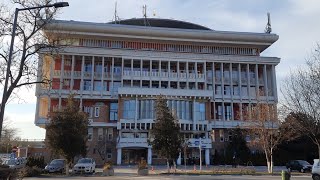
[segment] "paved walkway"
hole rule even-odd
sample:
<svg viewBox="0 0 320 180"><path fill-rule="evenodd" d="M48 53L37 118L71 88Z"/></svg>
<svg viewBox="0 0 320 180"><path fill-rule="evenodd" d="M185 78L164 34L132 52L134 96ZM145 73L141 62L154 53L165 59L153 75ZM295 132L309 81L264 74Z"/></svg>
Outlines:
<svg viewBox="0 0 320 180"><path fill-rule="evenodd" d="M115 166L114 169L115 169L115 173L120 175L131 174L136 174L137 170L137 166ZM199 172L200 170L200 166L178 166L177 168L177 172ZM167 167L165 166L149 166L150 174L157 174L166 173L167 171ZM214 169L231 169L232 167L231 165L228 165L224 166L202 166L202 171L211 171ZM240 166L237 168L249 168L253 169L257 172L267 172L267 167L265 166ZM284 166L275 166L274 168L274 172L281 172L282 170L286 170L286 167ZM97 172L102 172L102 169L97 169ZM169 171L173 172L173 168Z"/></svg>

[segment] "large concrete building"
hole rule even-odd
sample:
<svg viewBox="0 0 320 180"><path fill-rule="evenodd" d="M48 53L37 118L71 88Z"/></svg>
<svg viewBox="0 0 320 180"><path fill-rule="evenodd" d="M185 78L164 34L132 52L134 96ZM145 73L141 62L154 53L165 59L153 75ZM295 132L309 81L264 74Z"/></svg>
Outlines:
<svg viewBox="0 0 320 180"><path fill-rule="evenodd" d="M151 146L146 142L150 137L150 129L154 127L155 108L155 98L161 94L168 98L168 105L178 117L180 126L185 138L190 142L186 155L188 159L199 159L199 143L202 147L202 154L205 164L209 164L215 150L223 151L226 143L231 139L230 129L241 126L249 117L251 107L256 103L259 93L259 101L275 106L277 102L277 92L275 67L281 60L276 57L266 57L259 55L279 38L277 34L222 31L213 30L193 23L166 19L143 19L130 19L117 22L105 23L99 23L55 20L47 27L46 31L52 39L63 37L68 38L58 43L67 45L56 54L52 55L43 51L39 60L39 72L53 80L51 86L42 86L38 85L36 90L37 102L35 125L43 127L49 121L48 114L64 106L65 100L70 93L75 93L80 102L81 109L88 114L90 123L88 133L88 156L94 157L98 164L106 160L111 160L118 164L133 164L142 158L146 159L149 165L163 163L162 159L153 152ZM178 164L183 161L183 152L178 160Z"/></svg>

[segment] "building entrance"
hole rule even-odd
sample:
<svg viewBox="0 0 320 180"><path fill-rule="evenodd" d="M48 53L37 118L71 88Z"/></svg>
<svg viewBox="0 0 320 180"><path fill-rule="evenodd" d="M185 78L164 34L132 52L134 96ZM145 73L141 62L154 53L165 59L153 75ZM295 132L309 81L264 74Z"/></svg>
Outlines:
<svg viewBox="0 0 320 180"><path fill-rule="evenodd" d="M148 161L147 160L147 148L143 148L145 149L123 149L122 152L122 164L124 164L128 165L128 164L132 165L137 164L142 160Z"/></svg>

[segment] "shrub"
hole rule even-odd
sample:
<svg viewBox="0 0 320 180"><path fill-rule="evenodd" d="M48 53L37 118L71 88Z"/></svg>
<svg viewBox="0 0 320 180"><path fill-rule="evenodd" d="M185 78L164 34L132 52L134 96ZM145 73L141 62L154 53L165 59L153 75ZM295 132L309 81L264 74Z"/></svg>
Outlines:
<svg viewBox="0 0 320 180"><path fill-rule="evenodd" d="M34 167L35 166L42 169L45 168L46 165L44 161L44 157L42 156L40 157L28 157L27 161L26 166L30 167Z"/></svg>
<svg viewBox="0 0 320 180"><path fill-rule="evenodd" d="M138 165L138 169L140 170L144 169L148 169L148 168L147 164L145 160L141 160Z"/></svg>
<svg viewBox="0 0 320 180"><path fill-rule="evenodd" d="M19 176L26 177L33 177L38 176L42 173L42 169L36 166L31 167L27 166L23 168L22 168L20 172L19 171Z"/></svg>

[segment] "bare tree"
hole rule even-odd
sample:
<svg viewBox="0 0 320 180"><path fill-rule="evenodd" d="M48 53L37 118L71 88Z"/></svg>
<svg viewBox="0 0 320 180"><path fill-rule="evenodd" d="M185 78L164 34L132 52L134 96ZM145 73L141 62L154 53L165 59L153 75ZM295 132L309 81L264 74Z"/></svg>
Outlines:
<svg viewBox="0 0 320 180"><path fill-rule="evenodd" d="M16 128L12 127L12 121L11 121L6 117L5 116L4 120L2 132L2 135L0 143L0 152L4 153L8 153L12 151L11 150L12 146L17 145L17 144L20 139L19 135L18 137L19 130Z"/></svg>
<svg viewBox="0 0 320 180"><path fill-rule="evenodd" d="M113 138L110 139L107 134L106 134L102 136L102 140L98 141L96 145L96 148L98 153L102 160L103 160L104 164L106 163L108 158L107 155L107 150L108 148L112 148L116 146L116 140L115 142Z"/></svg>
<svg viewBox="0 0 320 180"><path fill-rule="evenodd" d="M42 73L37 73L38 71L37 55L41 50L46 49L54 50L56 47L55 42L47 40L49 39L42 30L44 26L50 22L57 13L57 9L54 8L46 9L37 8L35 9L20 11L17 20L16 33L14 47L12 53L11 64L8 75L8 81L7 88L2 88L4 93L2 98L0 112L0 132L2 132L2 128L5 106L13 97L17 97L19 96L14 94L22 87L30 88L34 84L41 84L50 83L49 78ZM0 81L1 85L5 85L10 48L8 40L10 39L12 34L14 14L8 10L5 4L0 4L0 41L2 42L0 45ZM53 0L11 0L18 8L25 8L36 7L51 4Z"/></svg>
<svg viewBox="0 0 320 180"><path fill-rule="evenodd" d="M273 155L274 151L281 142L285 137L280 129L281 128L281 124L277 116L277 110L275 104L269 104L265 102L260 101L260 97L258 97L257 103L252 105L251 109L249 112L249 116L250 120L247 123L252 142L258 149L262 149L265 154L268 169L268 173L273 173Z"/></svg>
<svg viewBox="0 0 320 180"><path fill-rule="evenodd" d="M281 90L284 98L283 108L287 112L291 127L290 129L299 135L307 135L318 148L319 156L320 158L320 46L319 43L311 55L306 61L306 66L295 71L290 73L290 74L286 79L286 83L284 83Z"/></svg>

